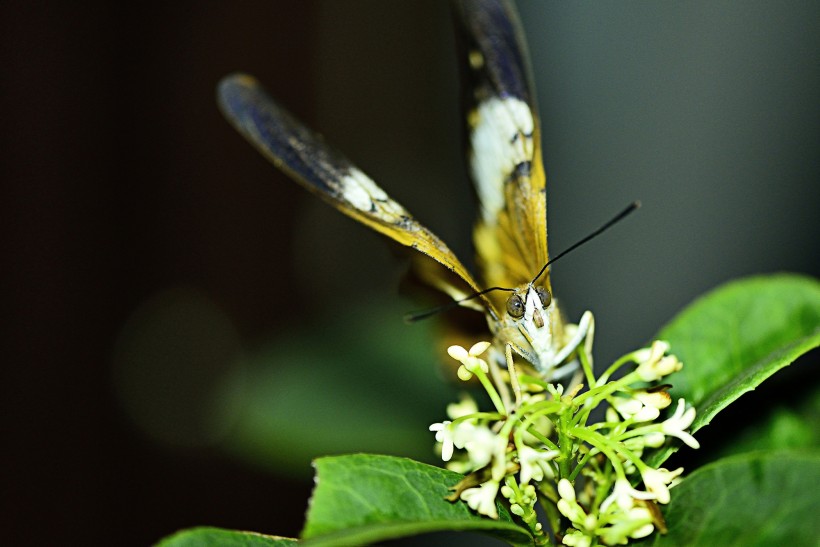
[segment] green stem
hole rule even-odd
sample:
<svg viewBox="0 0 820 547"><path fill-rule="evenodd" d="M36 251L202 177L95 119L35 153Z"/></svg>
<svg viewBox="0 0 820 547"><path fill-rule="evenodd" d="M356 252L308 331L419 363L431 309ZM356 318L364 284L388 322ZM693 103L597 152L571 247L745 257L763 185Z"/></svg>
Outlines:
<svg viewBox="0 0 820 547"><path fill-rule="evenodd" d="M505 416L507 413L505 406L497 391L485 372L476 366L476 370L473 372L478 378L491 400L498 413Z"/></svg>

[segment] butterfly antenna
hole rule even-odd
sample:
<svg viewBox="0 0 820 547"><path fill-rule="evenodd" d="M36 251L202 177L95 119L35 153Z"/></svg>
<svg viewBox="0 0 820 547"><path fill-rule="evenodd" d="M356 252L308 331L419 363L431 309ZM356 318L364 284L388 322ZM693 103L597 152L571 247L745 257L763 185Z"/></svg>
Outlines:
<svg viewBox="0 0 820 547"><path fill-rule="evenodd" d="M404 316L405 322L410 323L425 319L437 314L459 306L463 302L471 300L493 291L502 291L511 292L516 289L501 287L492 287L472 294L464 298L450 302L446 304L437 307L422 311L409 313Z"/></svg>
<svg viewBox="0 0 820 547"><path fill-rule="evenodd" d="M599 228L557 255L546 263L532 281L531 284L535 283L544 273L550 265L565 255L596 237L621 220L633 212L641 206L640 201L635 201ZM462 303L476 298L490 292L497 291L514 292L516 289L501 287L492 287L472 294L464 298L450 302L444 305L429 309L424 311L408 313L404 317L405 321L410 323L425 319L437 314L451 309L457 307Z"/></svg>
<svg viewBox="0 0 820 547"><path fill-rule="evenodd" d="M532 281L531 284L533 284L542 276L549 266L563 256L596 237L612 226L617 223L642 206L640 201L634 201L628 206L614 217L596 230L591 233L554 257L546 263Z"/></svg>

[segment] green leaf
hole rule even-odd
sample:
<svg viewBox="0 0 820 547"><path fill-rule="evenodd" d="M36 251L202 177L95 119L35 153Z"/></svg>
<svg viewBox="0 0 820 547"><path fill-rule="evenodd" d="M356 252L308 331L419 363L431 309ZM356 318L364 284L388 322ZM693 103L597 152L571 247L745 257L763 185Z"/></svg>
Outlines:
<svg viewBox="0 0 820 547"><path fill-rule="evenodd" d="M298 541L295 539L270 536L252 532L235 531L209 527L200 527L180 531L161 540L156 546L161 547L283 547L297 545Z"/></svg>
<svg viewBox="0 0 820 547"><path fill-rule="evenodd" d="M816 485L820 483L820 455L788 451L778 451L746 454L721 460L697 470L672 490L672 499L664 512L669 528L667 535L654 535L641 545L674 546L680 545L731 546L816 545L819 536L817 527L818 499Z"/></svg>
<svg viewBox="0 0 820 547"><path fill-rule="evenodd" d="M745 393L752 390L778 370L790 364L799 356L820 345L820 282L811 278L789 274L778 274L750 278L729 283L702 297L689 306L657 335L671 344L671 350L684 364L683 370L671 377L673 399L684 398L697 409L697 416L690 430L694 432L711 422L715 415ZM665 460L676 448L668 447L658 452L649 462L655 466Z"/></svg>
<svg viewBox="0 0 820 547"><path fill-rule="evenodd" d="M777 406L771 410L764 421L759 420L742 426L720 446L720 450L713 459L749 452L764 450L793 449L808 449L820 447L820 389L815 389L806 396Z"/></svg>
<svg viewBox="0 0 820 547"><path fill-rule="evenodd" d="M516 544L531 544L532 538L526 530L514 523L506 509L498 503L499 519L494 520L477 515L463 502L452 503L444 499L449 493L448 488L458 483L463 477L456 473L403 458L362 454L321 458L315 461L317 485L312 497L302 538L310 540L311 545L357 545L431 532L460 530L486 533Z"/></svg>

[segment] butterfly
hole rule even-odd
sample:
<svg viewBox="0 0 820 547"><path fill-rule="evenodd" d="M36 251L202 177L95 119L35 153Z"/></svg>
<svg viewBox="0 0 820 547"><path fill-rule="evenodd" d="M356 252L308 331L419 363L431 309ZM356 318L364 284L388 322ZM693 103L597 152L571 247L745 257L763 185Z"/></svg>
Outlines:
<svg viewBox="0 0 820 547"><path fill-rule="evenodd" d="M586 311L576 327L567 328L551 292L547 246L545 170L542 161L539 125L527 54L519 19L512 2L488 0L460 0L452 3L464 69L469 164L480 208L473 234L479 276L474 277L444 242L393 199L369 177L271 98L251 75L239 74L228 76L218 85L218 104L233 126L277 167L344 214L433 260L419 261L418 275L427 283L447 294L461 305L484 312L493 337L496 359L511 362L513 352L523 358L547 379L557 379L573 371L578 364L569 358L592 329L592 315Z"/></svg>

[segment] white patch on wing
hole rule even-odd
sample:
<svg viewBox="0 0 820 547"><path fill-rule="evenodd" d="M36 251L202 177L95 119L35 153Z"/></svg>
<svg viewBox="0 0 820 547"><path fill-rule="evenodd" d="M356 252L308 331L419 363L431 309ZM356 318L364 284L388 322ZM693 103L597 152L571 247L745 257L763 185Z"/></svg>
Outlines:
<svg viewBox="0 0 820 547"><path fill-rule="evenodd" d="M519 163L531 160L533 155L533 136L534 123L532 113L526 103L518 99L510 97L506 98L492 97L478 105L471 118L474 122L471 140L473 155L471 162L472 171L482 208L483 221L493 225L498 212L504 205L504 181Z"/></svg>
<svg viewBox="0 0 820 547"><path fill-rule="evenodd" d="M339 180L340 191L344 199L357 209L363 212L372 214L388 222L395 222L408 215L405 209L393 200L367 175L355 167L350 167L347 175Z"/></svg>

